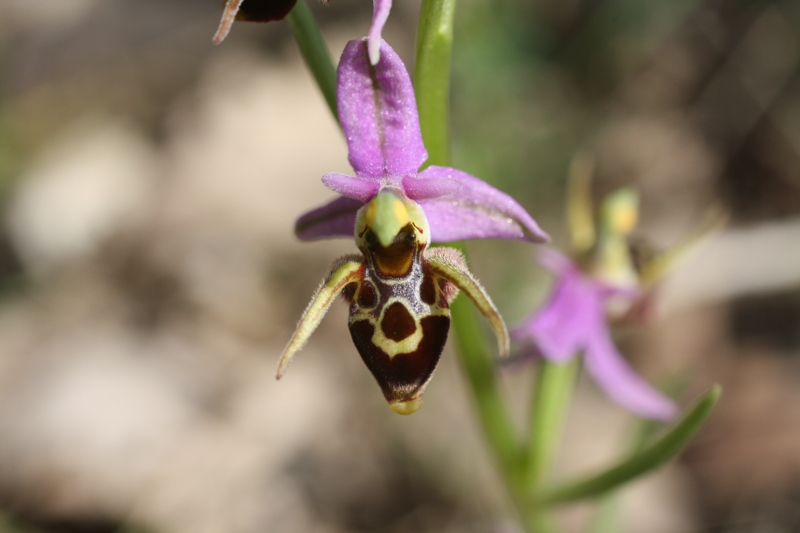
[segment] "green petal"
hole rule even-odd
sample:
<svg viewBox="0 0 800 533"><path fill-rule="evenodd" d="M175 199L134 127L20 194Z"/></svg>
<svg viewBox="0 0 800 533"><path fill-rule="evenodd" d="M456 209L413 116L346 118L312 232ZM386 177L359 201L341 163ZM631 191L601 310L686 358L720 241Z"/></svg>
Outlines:
<svg viewBox="0 0 800 533"><path fill-rule="evenodd" d="M507 357L510 350L510 342L506 325L497 309L484 289L468 269L463 255L456 249L443 247L429 249L424 252L427 265L434 272L454 285L466 295L474 305L488 321L497 337L500 356Z"/></svg>
<svg viewBox="0 0 800 533"><path fill-rule="evenodd" d="M364 259L358 255L347 255L335 261L326 277L315 293L303 314L293 335L284 350L279 363L276 378L280 379L294 357L302 348L316 329L335 299L348 284L363 279Z"/></svg>
<svg viewBox="0 0 800 533"><path fill-rule="evenodd" d="M538 504L555 505L582 499L597 497L661 466L673 458L685 448L703 425L721 395L721 386L715 385L709 392L705 394L677 425L657 441L639 451L623 462L597 475L545 491L538 498Z"/></svg>

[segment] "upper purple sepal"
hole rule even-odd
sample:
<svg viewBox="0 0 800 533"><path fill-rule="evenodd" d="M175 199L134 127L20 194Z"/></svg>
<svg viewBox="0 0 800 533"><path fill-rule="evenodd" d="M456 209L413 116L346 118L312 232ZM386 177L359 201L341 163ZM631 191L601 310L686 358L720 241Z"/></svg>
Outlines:
<svg viewBox="0 0 800 533"><path fill-rule="evenodd" d="M349 42L344 49L338 68L337 102L339 118L349 148L349 160L357 175L362 177L399 179L409 174L415 174L427 157L420 130L413 87L409 76L400 58L386 42L382 41L380 47L380 60L376 66L370 65L366 38Z"/></svg>
<svg viewBox="0 0 800 533"><path fill-rule="evenodd" d="M511 197L473 176L453 168L432 166L421 172L417 172L428 156L423 144L413 87L404 65L392 48L384 41L380 41L380 59L374 67L370 63L367 39L349 41L344 50L338 68L337 106L340 120L348 146L350 162L357 176L330 173L322 177L325 185L353 202L335 201L302 216L297 225L297 235L304 240L353 235L356 211L383 187L393 187L421 205L430 223L433 242L446 242L465 239L492 238L514 239L545 243L549 238L522 206ZM375 0L376 14L389 3L384 0Z"/></svg>

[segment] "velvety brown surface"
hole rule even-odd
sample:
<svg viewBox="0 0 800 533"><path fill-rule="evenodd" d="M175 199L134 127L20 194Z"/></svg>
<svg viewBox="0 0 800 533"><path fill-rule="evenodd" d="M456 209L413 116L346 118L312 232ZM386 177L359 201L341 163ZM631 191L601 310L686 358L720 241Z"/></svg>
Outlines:
<svg viewBox="0 0 800 533"><path fill-rule="evenodd" d="M379 347L372 343L372 337L374 333L374 326L365 320L355 322L350 325L351 336L363 360L374 376L388 401L400 401L413 399L418 396L436 368L448 334L450 319L444 316L430 316L422 319L423 338L415 352L397 355L391 358Z"/></svg>
<svg viewBox="0 0 800 533"><path fill-rule="evenodd" d="M241 5L237 15L236 19L241 21L264 22L280 20L286 17L296 3L296 0L244 0Z"/></svg>
<svg viewBox="0 0 800 533"><path fill-rule="evenodd" d="M413 335L416 330L416 324L413 317L405 306L399 302L394 302L387 309L380 323L382 331L387 338L397 342L401 341Z"/></svg>

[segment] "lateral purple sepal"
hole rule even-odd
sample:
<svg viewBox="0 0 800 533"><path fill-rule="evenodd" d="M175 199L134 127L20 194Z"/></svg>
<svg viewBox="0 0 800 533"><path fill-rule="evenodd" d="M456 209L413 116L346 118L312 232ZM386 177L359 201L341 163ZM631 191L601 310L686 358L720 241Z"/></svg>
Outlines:
<svg viewBox="0 0 800 533"><path fill-rule="evenodd" d="M479 179L459 170L447 167L430 166L418 175L420 179L432 179L451 178L462 184L460 190L448 196L423 200L419 201L428 219L432 233L432 240L436 242L447 242L459 240L495 238L524 240L538 243L549 242L550 238L519 203L510 196Z"/></svg>
<svg viewBox="0 0 800 533"><path fill-rule="evenodd" d="M332 190L346 197L358 200L364 203L368 202L378 191L381 185L379 180L368 178L364 178L335 173L330 173L323 176L322 180L325 185Z"/></svg>
<svg viewBox="0 0 800 533"><path fill-rule="evenodd" d="M428 156L422 141L413 87L409 76L399 56L382 40L380 46L380 60L375 67L370 66L366 38L349 42L344 49L338 68L337 99L338 113L348 146L350 163L358 176L368 178L401 177L415 173Z"/></svg>
<svg viewBox="0 0 800 533"><path fill-rule="evenodd" d="M357 200L345 197L339 197L324 205L307 212L299 217L295 224L295 233L300 240L307 241L336 237L353 237L354 232L356 215L363 203Z"/></svg>
<svg viewBox="0 0 800 533"><path fill-rule="evenodd" d="M601 325L595 328L593 335L589 338L585 358L587 371L607 394L617 403L630 411L645 417L662 420L669 420L675 418L679 410L672 400L665 396L640 377L628 364L614 344L607 326L604 321Z"/></svg>
<svg viewBox="0 0 800 533"><path fill-rule="evenodd" d="M556 363L563 363L582 352L588 372L605 392L617 403L630 411L645 417L664 420L672 419L679 411L674 403L635 373L614 345L606 320L606 300L614 294L609 291L607 285L585 275L568 259L552 249L539 255L539 261L556 275L555 285L547 302L535 313L512 331L512 338L518 343L533 349L538 354Z"/></svg>

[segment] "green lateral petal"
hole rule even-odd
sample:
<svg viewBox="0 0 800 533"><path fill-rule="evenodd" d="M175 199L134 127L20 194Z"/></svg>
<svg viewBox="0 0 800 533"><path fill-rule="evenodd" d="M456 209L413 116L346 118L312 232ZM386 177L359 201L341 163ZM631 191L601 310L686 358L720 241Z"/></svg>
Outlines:
<svg viewBox="0 0 800 533"><path fill-rule="evenodd" d="M338 259L331 267L329 273L315 293L303 314L293 335L282 353L277 372L276 379L280 379L296 354L301 350L317 327L338 295L350 283L362 280L364 273L364 260L362 256L356 255L348 255Z"/></svg>
<svg viewBox="0 0 800 533"><path fill-rule="evenodd" d="M497 337L501 357L507 357L510 350L510 343L507 328L501 316L488 295L480 284L468 269L463 255L457 250L450 248L434 248L425 251L424 257L428 265L435 273L448 280L466 295L489 322Z"/></svg>
<svg viewBox="0 0 800 533"><path fill-rule="evenodd" d="M538 499L538 504L556 505L599 496L659 467L672 459L685 448L702 426L712 411L721 394L722 388L715 384L697 403L685 417L660 439L636 453L621 463L597 475L543 492Z"/></svg>

